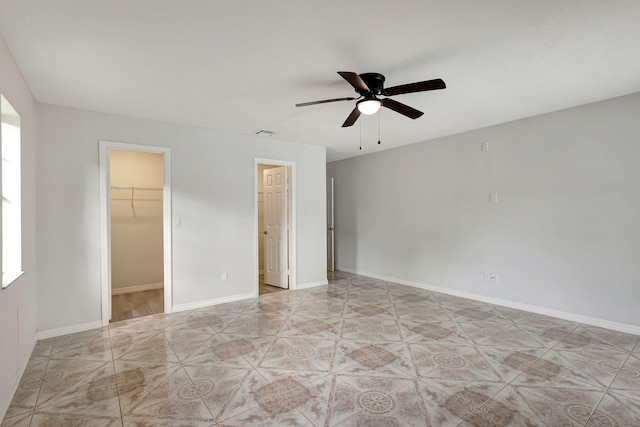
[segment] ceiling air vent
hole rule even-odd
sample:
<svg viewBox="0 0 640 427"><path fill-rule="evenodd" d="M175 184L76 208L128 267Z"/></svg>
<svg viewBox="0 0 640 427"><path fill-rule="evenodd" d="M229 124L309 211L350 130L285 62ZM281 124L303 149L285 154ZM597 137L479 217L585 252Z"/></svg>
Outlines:
<svg viewBox="0 0 640 427"><path fill-rule="evenodd" d="M272 136L276 134L276 132L267 130L260 130L256 132L257 135L268 136Z"/></svg>

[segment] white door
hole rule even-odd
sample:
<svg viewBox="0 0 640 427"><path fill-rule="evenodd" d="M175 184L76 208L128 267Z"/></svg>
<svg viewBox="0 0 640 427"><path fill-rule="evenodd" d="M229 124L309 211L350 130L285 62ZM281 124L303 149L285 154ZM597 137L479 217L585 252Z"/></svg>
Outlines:
<svg viewBox="0 0 640 427"><path fill-rule="evenodd" d="M288 288L287 260L288 249L287 228L287 196L286 192L287 186L287 167L278 167L264 170L263 174L264 214L264 242L265 270L264 279L266 284L283 288Z"/></svg>
<svg viewBox="0 0 640 427"><path fill-rule="evenodd" d="M327 270L331 271L335 271L334 248L334 180L332 176L327 182Z"/></svg>

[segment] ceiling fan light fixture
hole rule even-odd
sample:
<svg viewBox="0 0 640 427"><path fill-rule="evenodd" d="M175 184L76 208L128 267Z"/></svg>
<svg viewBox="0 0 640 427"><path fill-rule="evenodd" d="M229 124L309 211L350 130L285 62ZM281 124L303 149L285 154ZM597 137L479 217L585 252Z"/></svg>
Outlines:
<svg viewBox="0 0 640 427"><path fill-rule="evenodd" d="M360 112L365 115L371 115L376 113L380 109L381 105L381 101L377 99L365 99L357 102L357 107Z"/></svg>

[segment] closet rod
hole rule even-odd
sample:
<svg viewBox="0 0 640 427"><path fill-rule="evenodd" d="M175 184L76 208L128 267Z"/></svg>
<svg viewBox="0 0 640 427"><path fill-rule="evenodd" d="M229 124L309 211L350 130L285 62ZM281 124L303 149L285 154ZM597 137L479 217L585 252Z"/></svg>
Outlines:
<svg viewBox="0 0 640 427"><path fill-rule="evenodd" d="M163 191L163 188L147 187L125 186L111 186L110 189L113 190L122 190L131 191L131 195L125 199L120 197L118 200L125 200L130 199L131 205L133 208L134 204L134 200L158 200L156 199L150 199L144 198L140 199L136 199L136 190L144 192L147 191L158 193Z"/></svg>
<svg viewBox="0 0 640 427"><path fill-rule="evenodd" d="M152 187L148 187L128 186L112 186L109 188L113 189L130 190L143 190L158 191L162 191L163 189L164 188Z"/></svg>

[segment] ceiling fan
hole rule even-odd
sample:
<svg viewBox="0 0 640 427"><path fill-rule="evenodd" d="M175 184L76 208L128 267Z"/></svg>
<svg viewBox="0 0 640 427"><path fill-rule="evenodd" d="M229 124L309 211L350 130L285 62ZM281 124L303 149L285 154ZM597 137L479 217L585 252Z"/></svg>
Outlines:
<svg viewBox="0 0 640 427"><path fill-rule="evenodd" d="M347 97L308 102L296 104L296 107L300 107L333 102L344 101L358 100L355 107L342 125L342 127L348 127L353 125L361 114L369 115L374 114L378 111L381 106L388 108L412 119L416 119L425 113L389 98L378 98L379 95L390 96L426 91L442 89L446 88L445 82L441 79L436 79L400 85L388 88L384 88L385 77L381 74L377 73L368 73L358 74L354 72L338 71L338 74L344 78L355 90L361 96L357 97Z"/></svg>

